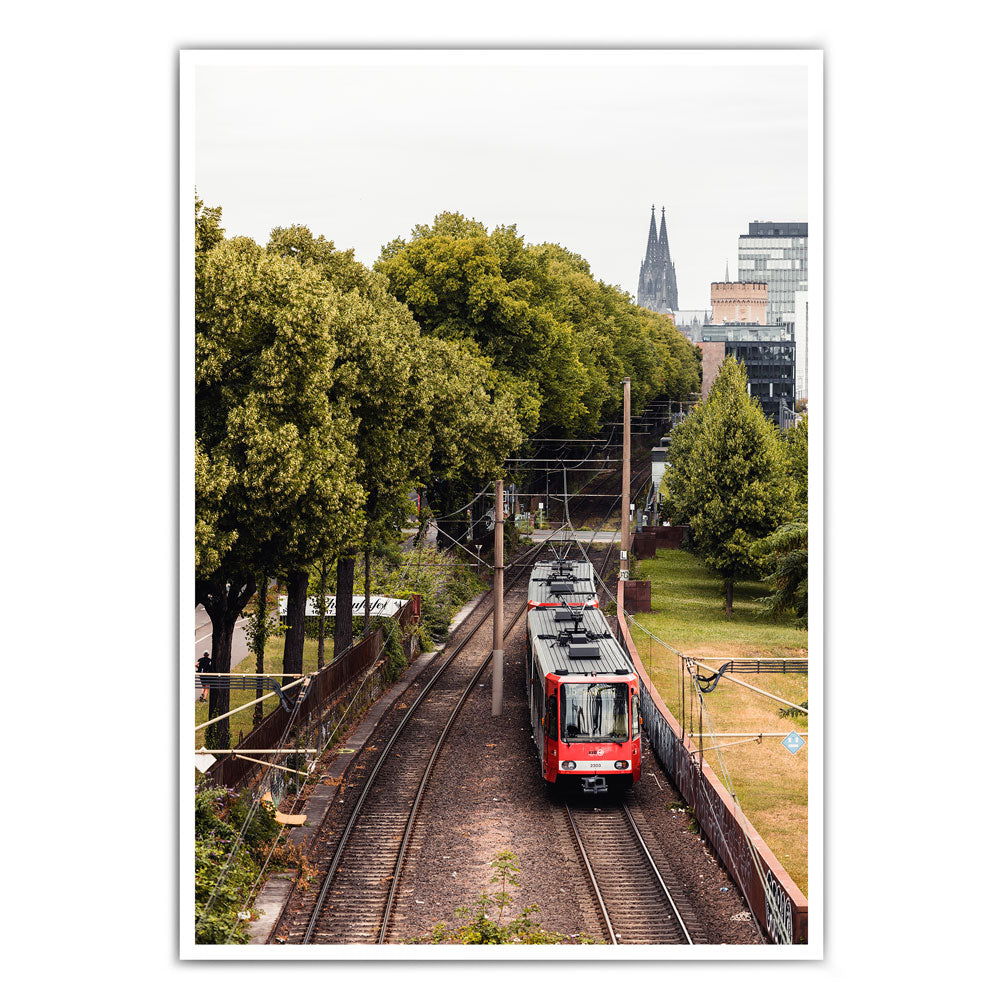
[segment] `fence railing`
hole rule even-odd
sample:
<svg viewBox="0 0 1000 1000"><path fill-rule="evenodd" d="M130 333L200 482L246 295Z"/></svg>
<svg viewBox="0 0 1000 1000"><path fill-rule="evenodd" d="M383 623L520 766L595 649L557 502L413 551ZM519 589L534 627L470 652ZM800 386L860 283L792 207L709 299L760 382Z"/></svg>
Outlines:
<svg viewBox="0 0 1000 1000"><path fill-rule="evenodd" d="M808 939L808 901L747 818L738 808L732 796L707 763L667 707L649 679L620 607L617 613L618 637L626 649L640 680L640 706L646 735L657 758L684 799L692 809L696 820L721 861L735 881L759 925L773 942L782 944L805 943Z"/></svg>
<svg viewBox="0 0 1000 1000"><path fill-rule="evenodd" d="M381 654L386 640L386 632L383 626L374 630L322 669L308 676L309 683L305 691L292 699L292 712L287 711L279 705L268 714L234 749L237 753L241 750L260 750L288 746L288 755L295 757L295 747L323 745L338 720L333 719L333 710L355 681L375 665ZM267 766L267 761L242 759L232 754L227 754L206 770L206 777L212 784L238 790L252 785L265 771L270 771L269 779L275 801L279 800L286 781L283 773ZM412 598L392 617L402 631L408 629L419 607L419 598ZM294 723L289 730L289 719ZM271 761L279 762L277 755Z"/></svg>

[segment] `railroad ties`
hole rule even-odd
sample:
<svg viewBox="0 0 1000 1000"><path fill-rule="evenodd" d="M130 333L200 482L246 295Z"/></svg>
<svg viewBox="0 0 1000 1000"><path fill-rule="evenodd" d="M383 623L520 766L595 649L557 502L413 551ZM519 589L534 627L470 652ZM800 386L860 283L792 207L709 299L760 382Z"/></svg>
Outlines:
<svg viewBox="0 0 1000 1000"><path fill-rule="evenodd" d="M706 944L708 940L684 895L674 883L665 859L661 855L654 838L641 832L644 824L641 814L635 816L626 804L609 801L596 807L566 803L565 809L570 832L584 865L609 943L621 945L651 944L658 945Z"/></svg>

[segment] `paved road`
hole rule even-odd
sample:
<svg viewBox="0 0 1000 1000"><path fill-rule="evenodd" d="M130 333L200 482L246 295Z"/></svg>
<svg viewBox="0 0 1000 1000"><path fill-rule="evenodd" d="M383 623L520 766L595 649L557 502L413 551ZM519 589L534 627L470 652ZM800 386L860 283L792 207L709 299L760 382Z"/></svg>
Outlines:
<svg viewBox="0 0 1000 1000"><path fill-rule="evenodd" d="M208 614L204 607L199 604L196 609L194 647L192 665L206 650L211 654L212 626ZM233 632L231 667L234 668L249 652L247 640L242 627L245 618L239 618Z"/></svg>

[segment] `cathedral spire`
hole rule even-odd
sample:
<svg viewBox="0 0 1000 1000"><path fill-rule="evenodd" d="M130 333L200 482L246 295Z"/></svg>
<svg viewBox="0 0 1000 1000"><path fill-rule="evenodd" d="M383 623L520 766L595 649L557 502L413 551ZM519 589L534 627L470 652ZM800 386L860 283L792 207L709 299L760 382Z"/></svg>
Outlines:
<svg viewBox="0 0 1000 1000"><path fill-rule="evenodd" d="M656 256L656 251L658 243L655 216L655 204L651 206L651 217L646 252L646 256L647 260L653 260Z"/></svg>
<svg viewBox="0 0 1000 1000"><path fill-rule="evenodd" d="M669 252L669 245L665 217L665 207L661 207L661 219L659 237L659 243L663 246L664 250L663 260L669 261L670 257Z"/></svg>
<svg viewBox="0 0 1000 1000"><path fill-rule="evenodd" d="M728 258L726 261L725 278L725 282L728 283L730 282L728 263Z"/></svg>
<svg viewBox="0 0 1000 1000"><path fill-rule="evenodd" d="M661 219L658 233L657 229L654 204L651 208L651 213L645 258L641 266L637 299L639 305L657 312L677 311L678 306L675 268L671 259L665 219L665 207L661 207Z"/></svg>

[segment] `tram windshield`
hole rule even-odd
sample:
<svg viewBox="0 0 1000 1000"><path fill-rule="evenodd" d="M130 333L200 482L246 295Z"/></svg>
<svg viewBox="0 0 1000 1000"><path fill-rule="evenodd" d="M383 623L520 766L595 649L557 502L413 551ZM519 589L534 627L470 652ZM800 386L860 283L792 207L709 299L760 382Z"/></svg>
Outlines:
<svg viewBox="0 0 1000 1000"><path fill-rule="evenodd" d="M628 683L566 683L560 686L560 714L562 739L568 742L591 741L605 741L624 742L628 737Z"/></svg>

